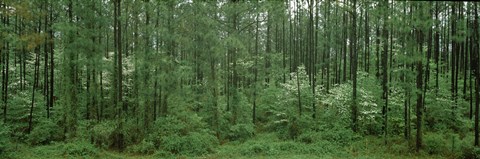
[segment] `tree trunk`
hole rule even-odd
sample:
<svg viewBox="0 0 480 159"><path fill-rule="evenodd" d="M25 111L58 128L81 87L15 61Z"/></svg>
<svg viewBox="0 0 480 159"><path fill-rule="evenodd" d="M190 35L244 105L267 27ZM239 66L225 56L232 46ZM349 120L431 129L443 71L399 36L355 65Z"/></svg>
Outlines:
<svg viewBox="0 0 480 159"><path fill-rule="evenodd" d="M389 49L388 43L389 33L387 29L387 25L388 15L387 13L384 13L383 22L383 29L382 34L384 42L383 43L383 50L381 64L382 62L382 87L383 93L382 98L384 101L383 109L382 110L382 114L384 118L383 124L384 138L385 144L387 144L388 124L388 90L388 66L387 62L388 58L388 47ZM388 11L388 1L384 2L385 11Z"/></svg>
<svg viewBox="0 0 480 159"><path fill-rule="evenodd" d="M474 27L475 47L476 57L471 59L473 59L473 60L475 71L476 78L475 91L475 117L474 122L475 128L474 126L475 139L474 144L477 148L478 147L480 146L479 141L479 112L480 106L479 108L480 102L480 70L479 59L480 55L479 50L480 52L479 44L478 19L477 3L476 2L474 6L475 18Z"/></svg>
<svg viewBox="0 0 480 159"><path fill-rule="evenodd" d="M353 11L352 16L352 23L351 38L352 40L351 47L350 51L353 56L351 57L352 73L351 71L353 84L352 103L352 131L357 132L358 109L357 106L357 74L358 56L356 42L357 44L356 25L356 21L357 15L356 11ZM356 0L353 0L353 8L356 8Z"/></svg>
<svg viewBox="0 0 480 159"><path fill-rule="evenodd" d="M416 149L417 153L422 147L423 145L422 122L423 124L423 109L424 111L423 105L423 101L422 92L418 90L417 95L416 112L417 119L416 124L417 128L416 145ZM423 66L422 61L421 59L416 62L417 66L416 65L417 69L416 88L419 90L422 90L423 82ZM424 35L421 30L417 28L415 31L418 45L417 50L418 54L422 55L423 53L422 49L423 37Z"/></svg>

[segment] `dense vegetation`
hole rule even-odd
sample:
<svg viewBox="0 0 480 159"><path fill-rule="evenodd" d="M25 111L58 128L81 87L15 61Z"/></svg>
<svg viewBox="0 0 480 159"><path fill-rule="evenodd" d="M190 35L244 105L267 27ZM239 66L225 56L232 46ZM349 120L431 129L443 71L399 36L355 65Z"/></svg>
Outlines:
<svg viewBox="0 0 480 159"><path fill-rule="evenodd" d="M479 131L480 80L478 10L478 2L432 2L351 0L327 1L309 0L267 1L215 0L1 0L0 5L0 55L1 87L0 158L157 158L180 157L239 158L265 157L278 158L400 158L410 157L431 158L480 158Z"/></svg>

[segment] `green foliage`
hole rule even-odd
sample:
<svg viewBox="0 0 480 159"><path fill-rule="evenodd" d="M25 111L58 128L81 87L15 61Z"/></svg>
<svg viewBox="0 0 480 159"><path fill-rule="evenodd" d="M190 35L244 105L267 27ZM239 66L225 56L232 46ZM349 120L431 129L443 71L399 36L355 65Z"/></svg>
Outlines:
<svg viewBox="0 0 480 159"><path fill-rule="evenodd" d="M164 149L160 149L160 150L155 151L153 155L151 155L155 158L173 158L172 155L175 155L171 153L171 152L163 150Z"/></svg>
<svg viewBox="0 0 480 159"><path fill-rule="evenodd" d="M309 124L312 121L306 118L307 117L303 118L303 117L299 119L295 116L287 116L284 114L277 114L278 120L273 121L269 126L269 130L270 130L277 133L278 137L285 140L292 139L296 139L304 130L308 130L309 126Z"/></svg>
<svg viewBox="0 0 480 159"><path fill-rule="evenodd" d="M231 140L235 140L244 141L254 136L255 132L254 125L252 124L237 124L230 127L230 131L228 133L228 139Z"/></svg>
<svg viewBox="0 0 480 159"><path fill-rule="evenodd" d="M309 132L303 133L298 137L297 141L307 144L315 143L321 141L321 136L320 134L322 133L310 131Z"/></svg>
<svg viewBox="0 0 480 159"><path fill-rule="evenodd" d="M64 156L77 157L88 158L93 157L97 157L99 153L99 150L93 145L87 142L81 141L77 141L79 142L70 142L65 144L61 146L63 153Z"/></svg>
<svg viewBox="0 0 480 159"><path fill-rule="evenodd" d="M91 131L93 142L94 140L95 145L105 149L109 147L113 142L111 139L112 136L115 130L117 124L113 121L103 121L93 127Z"/></svg>
<svg viewBox="0 0 480 159"><path fill-rule="evenodd" d="M10 128L6 125L2 123L0 123L0 157L4 154L5 154L9 147L11 143L10 142L10 137L11 133Z"/></svg>
<svg viewBox="0 0 480 159"><path fill-rule="evenodd" d="M413 147L409 147L408 142L406 141L404 141L400 143L394 143L390 146L390 150L388 150L394 154L398 154L398 155L411 153L413 151Z"/></svg>
<svg viewBox="0 0 480 159"><path fill-rule="evenodd" d="M277 106L282 102L282 95L284 94L284 90L283 89L273 85L270 85L270 86L261 90L258 94L262 94L257 98L258 105L257 112L257 121L263 123L271 122L272 120L276 120L276 113L280 113L278 111L280 108Z"/></svg>
<svg viewBox="0 0 480 159"><path fill-rule="evenodd" d="M456 158L471 159L480 159L480 148L474 146L474 138L473 134L460 138L462 139L458 141L455 143L459 146L454 147L457 148L453 151L456 153L455 156Z"/></svg>
<svg viewBox="0 0 480 159"><path fill-rule="evenodd" d="M127 147L127 151L131 153L142 154L152 154L154 153L156 149L154 143L151 141L142 140L140 143Z"/></svg>
<svg viewBox="0 0 480 159"><path fill-rule="evenodd" d="M422 89L416 89L416 62L422 61L425 66L430 66L430 74L419 79L426 79L424 126L424 147L419 154L456 158L479 158L479 149L472 146L473 120L465 118L469 112L468 93L460 93L454 98L450 89L452 81L468 79L476 60L461 52L458 64L449 60L457 51L468 51L470 43L465 43L465 49L455 50L454 42L467 42L465 38L478 39L472 32L476 25L467 24L469 16L473 16L473 3L436 3L435 7L427 2L361 1L358 6L336 3L283 3L279 1L228 1L166 0L122 1L119 8L103 1L61 1L7 0L2 2L3 9L0 41L2 77L2 108L7 108L6 122L0 126L0 157L27 142L21 149L32 149L32 158L99 158L97 148L104 150L116 146L136 155L149 154L156 158L195 156L210 154L227 146L228 152L255 158L271 155L281 159L293 153L324 157L334 153L336 158L363 158L361 151L400 154L411 153L413 136L408 142L401 135L408 124L415 130L415 100L417 93L424 93ZM380 82L374 74L381 69L388 69L388 93L388 145L384 145L380 136L384 118L381 113L384 102ZM54 88L55 106L51 108L51 118L46 120L45 99L50 99L50 88ZM358 132L352 132L352 108L358 108ZM386 67L376 67L380 62L379 51L386 51L389 57ZM410 100L410 123L405 123L403 104ZM433 90L436 66L441 67L438 90ZM353 85L349 80L358 80L357 97L353 102L352 93ZM359 62L359 70L357 79L351 79L355 61ZM442 55L436 56L437 48L430 49L436 41L440 41ZM252 102L256 102L256 122L252 124ZM27 135L30 113L32 117L33 130ZM461 89L465 85L461 82L452 85ZM447 9L439 18L432 15ZM119 17L111 14L112 10L123 14ZM64 135L69 143L58 142ZM118 29L117 17L124 29ZM426 63L427 52L432 59ZM441 32L451 32L447 37ZM442 34L439 39L432 35ZM50 30L54 37L47 36ZM471 89L476 84L467 84ZM117 95L123 95L120 102ZM55 83L50 85L49 78Z"/></svg>
<svg viewBox="0 0 480 159"><path fill-rule="evenodd" d="M301 104L302 113L307 114L311 114L313 111L311 106L314 101L315 103L315 97L317 97L313 95L312 89L310 85L307 73L304 66L302 65L297 68L297 72L290 73L291 79L286 81L286 83L280 85L283 87L283 93L279 94L280 96L279 98L278 96L279 102L277 105L281 106L276 110L283 112L289 112L293 115L299 114L298 101L298 93L300 90L300 98L302 105Z"/></svg>
<svg viewBox="0 0 480 159"><path fill-rule="evenodd" d="M152 129L146 137L147 141L152 141L158 148L161 144L163 137L173 136L172 135L184 136L192 132L198 132L207 131L207 126L202 120L202 118L194 114L189 115L187 114L181 114L177 116L173 115L166 116L156 120L153 125Z"/></svg>
<svg viewBox="0 0 480 159"><path fill-rule="evenodd" d="M185 112L180 114L163 117L154 122L152 129L146 138L139 144L135 145L130 148L130 151L136 153L140 152L153 153L153 152L160 153L154 155L166 155L165 152L180 155L191 155L193 156L205 154L213 152L218 143L217 139L210 130L207 129L207 125L203 122L201 118L193 114L186 114Z"/></svg>
<svg viewBox="0 0 480 159"><path fill-rule="evenodd" d="M436 133L429 133L425 135L424 143L425 145L425 151L429 153L430 154L439 154L448 151L447 143L445 139L444 140L444 136Z"/></svg>
<svg viewBox="0 0 480 159"><path fill-rule="evenodd" d="M246 147L241 151L242 155L250 156L257 155L266 155L270 153L271 149L270 145L267 144L269 143L254 143L252 144L251 144Z"/></svg>
<svg viewBox="0 0 480 159"><path fill-rule="evenodd" d="M31 132L28 136L27 142L33 145L49 144L52 141L58 141L62 139L62 135L61 128L51 120L45 119L41 120L40 121L40 122L35 125Z"/></svg>
<svg viewBox="0 0 480 159"><path fill-rule="evenodd" d="M162 137L161 148L174 154L191 155L196 156L205 154L213 152L215 147L218 145L218 141L215 136L205 132L201 133L197 132L193 132L183 136L173 135Z"/></svg>
<svg viewBox="0 0 480 159"><path fill-rule="evenodd" d="M144 134L146 130L141 126L143 126L142 124L138 124L135 120L127 120L124 125L123 128L123 133L125 134L125 138L124 139L125 145L130 145L141 142L145 135Z"/></svg>
<svg viewBox="0 0 480 159"><path fill-rule="evenodd" d="M381 95L380 86L378 81L375 77L364 72L358 72L358 95L357 99L359 115L358 118L359 130L364 131L363 133L368 134L377 134L381 133L380 129L382 117L381 116L381 103L380 99ZM330 112L326 114L334 118L347 125L351 122L351 110L350 106L352 102L352 98L351 96L353 88L351 83L344 83L337 86L328 91L330 93L321 93L319 94L323 108Z"/></svg>
<svg viewBox="0 0 480 159"><path fill-rule="evenodd" d="M306 143L289 140L286 141L278 140L275 134L263 134L258 136L253 140L249 140L239 145L235 145L230 149L227 150L227 153L237 153L240 155L251 157L254 156L276 156L282 158L283 156L295 154L306 154L318 156L323 156L331 154L336 154L340 156L345 152L341 151L337 151L341 149L340 146L325 140L320 140L316 142L308 144Z"/></svg>
<svg viewBox="0 0 480 159"><path fill-rule="evenodd" d="M340 125L335 125L332 127L324 127L327 128L320 132L316 132L321 134L321 139L324 140L329 141L336 144L343 146L349 145L350 143L359 139L360 138L357 133L356 135L350 128L342 127L340 127Z"/></svg>
<svg viewBox="0 0 480 159"><path fill-rule="evenodd" d="M468 145L463 146L463 148L462 148L460 153L461 153L459 157L457 158L468 159L479 159L480 157L480 148L473 146L470 144Z"/></svg>

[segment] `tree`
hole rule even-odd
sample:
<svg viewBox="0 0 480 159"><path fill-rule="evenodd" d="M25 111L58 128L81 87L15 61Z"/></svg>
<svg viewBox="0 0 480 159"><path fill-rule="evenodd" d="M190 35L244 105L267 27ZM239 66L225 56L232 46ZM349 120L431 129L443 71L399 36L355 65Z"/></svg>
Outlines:
<svg viewBox="0 0 480 159"><path fill-rule="evenodd" d="M351 50L353 56L351 57L352 61L353 69L351 73L352 73L353 86L352 101L352 125L353 123L352 129L355 133L357 130L358 111L357 104L357 74L358 56L356 42L357 44L356 21L357 16L356 9L356 0L353 0L352 9L352 27L351 36L352 42L350 52Z"/></svg>
<svg viewBox="0 0 480 159"><path fill-rule="evenodd" d="M10 46L9 41L6 41L2 40L2 47L3 47L0 52L0 54L2 54L1 60L2 64L2 91L3 111L3 120L5 124L7 121L7 110L8 98L9 72L9 60L10 62L9 54ZM3 25L3 27L7 28L9 24L9 17L8 15L4 15L2 14L1 18ZM6 4L3 4L2 9L6 10L7 6Z"/></svg>
<svg viewBox="0 0 480 159"><path fill-rule="evenodd" d="M257 12L256 18L255 37L255 45L254 64L254 79L253 83L254 87L253 98L253 105L252 116L252 120L253 124L256 124L256 112L257 106L256 102L257 98L257 89L258 71L258 64L259 46L259 15Z"/></svg>
<svg viewBox="0 0 480 159"><path fill-rule="evenodd" d="M479 123L480 95L480 87L479 89L480 83L480 73L479 56L480 58L479 51L480 51L479 46L478 39L479 41L478 21L478 16L477 5L475 2L474 16L475 14L474 27L474 35L473 35L475 43L474 46L474 52L476 52L476 54L474 54L474 58L472 58L472 62L475 75L476 78L475 83L475 117L474 121L475 125L474 129L475 133L475 138L474 145L478 147L480 145L479 142Z"/></svg>
<svg viewBox="0 0 480 159"><path fill-rule="evenodd" d="M121 15L121 7L120 9L121 0L114 0L114 41L115 47L114 45L116 56L115 68L116 70L116 75L115 79L116 91L115 99L118 110L117 113L118 117L123 112L121 111L126 111L126 107L123 105L122 96L123 95L122 90L122 44L121 23L119 19Z"/></svg>
<svg viewBox="0 0 480 159"><path fill-rule="evenodd" d="M384 104L382 110L382 114L384 118L384 126L383 128L385 140L385 144L387 144L388 124L388 92L389 94L388 85L388 70L387 66L388 52L388 41L389 33L387 29L388 11L388 0L383 3L384 10L383 15L383 25L382 30L383 50L381 64L382 62L382 88L383 92L382 99L384 100Z"/></svg>
<svg viewBox="0 0 480 159"><path fill-rule="evenodd" d="M423 95L421 91L417 91L416 112L417 119L416 124L417 128L416 143L416 151L418 152L423 146L423 132L422 128L423 122L423 114L424 108L423 104L424 104L422 95ZM422 46L424 39L424 35L422 26L418 23L417 24L414 29L414 35L416 39L417 45L416 50L415 52L420 55L419 57L422 57L423 53L423 46ZM416 71L417 69L416 86L417 90L422 90L423 88L423 62L422 64L423 59L422 58L418 58L416 61ZM415 10L423 11L424 10L423 5L416 5Z"/></svg>

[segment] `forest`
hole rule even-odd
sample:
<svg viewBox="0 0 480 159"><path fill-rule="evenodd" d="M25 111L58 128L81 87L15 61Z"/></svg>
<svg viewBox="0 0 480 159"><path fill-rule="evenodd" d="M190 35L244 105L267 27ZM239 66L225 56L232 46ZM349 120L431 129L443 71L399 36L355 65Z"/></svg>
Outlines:
<svg viewBox="0 0 480 159"><path fill-rule="evenodd" d="M0 0L0 69L1 75L0 108L0 158L217 158L462 158L469 159L480 158L479 134L480 66L478 2L365 0Z"/></svg>

